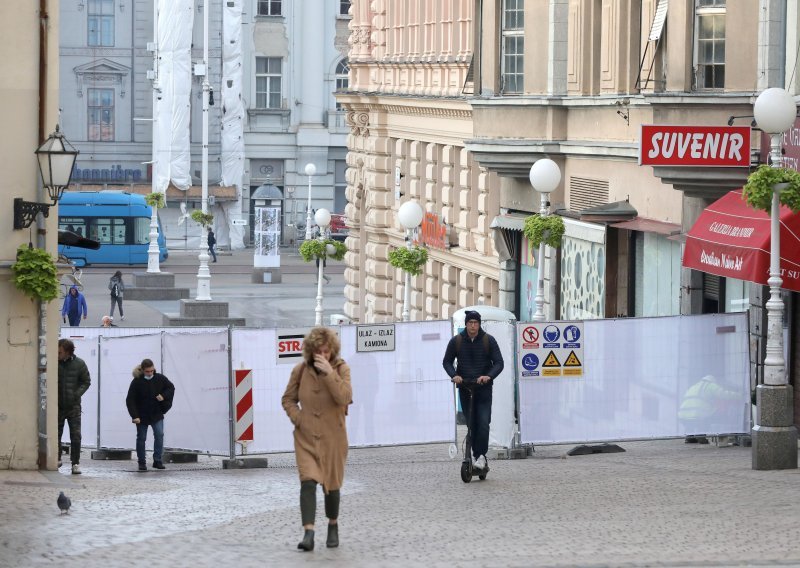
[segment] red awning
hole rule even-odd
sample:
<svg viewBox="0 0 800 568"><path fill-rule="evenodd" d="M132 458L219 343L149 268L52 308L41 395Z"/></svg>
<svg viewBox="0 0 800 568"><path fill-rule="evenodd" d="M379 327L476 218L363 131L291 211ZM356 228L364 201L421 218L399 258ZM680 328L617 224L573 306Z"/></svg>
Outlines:
<svg viewBox="0 0 800 568"><path fill-rule="evenodd" d="M770 218L768 213L750 208L743 199L741 190L730 192L706 208L687 235L682 266L712 274L754 282L766 285L769 277L770 251ZM800 292L800 214L794 214L788 207L780 206L780 241L781 257L780 264L784 288Z"/></svg>

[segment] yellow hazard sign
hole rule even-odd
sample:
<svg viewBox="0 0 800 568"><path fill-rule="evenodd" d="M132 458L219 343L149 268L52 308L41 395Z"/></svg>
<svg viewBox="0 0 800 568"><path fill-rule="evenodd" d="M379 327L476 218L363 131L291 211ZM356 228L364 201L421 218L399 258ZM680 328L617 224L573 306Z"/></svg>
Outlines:
<svg viewBox="0 0 800 568"><path fill-rule="evenodd" d="M581 362L578 358L573 349L568 356L564 364L565 367L578 367L583 366Z"/></svg>
<svg viewBox="0 0 800 568"><path fill-rule="evenodd" d="M560 367L561 365L558 359L553 351L550 352L542 365L544 367Z"/></svg>

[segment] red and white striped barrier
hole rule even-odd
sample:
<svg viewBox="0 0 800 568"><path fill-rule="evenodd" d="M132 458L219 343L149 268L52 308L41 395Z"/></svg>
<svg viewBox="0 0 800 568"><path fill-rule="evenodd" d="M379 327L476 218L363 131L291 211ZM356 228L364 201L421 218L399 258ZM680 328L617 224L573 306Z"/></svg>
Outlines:
<svg viewBox="0 0 800 568"><path fill-rule="evenodd" d="M236 412L235 441L241 443L245 443L254 441L253 432L253 406L252 383L252 370L248 369L239 369L235 371L235 406Z"/></svg>

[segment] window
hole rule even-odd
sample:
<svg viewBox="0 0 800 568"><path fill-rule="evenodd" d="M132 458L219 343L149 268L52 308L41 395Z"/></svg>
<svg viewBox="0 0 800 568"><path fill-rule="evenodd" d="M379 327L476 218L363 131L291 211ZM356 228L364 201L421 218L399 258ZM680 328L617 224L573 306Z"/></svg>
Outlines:
<svg viewBox="0 0 800 568"><path fill-rule="evenodd" d="M268 57L256 57L256 108L268 109L277 109L281 107L281 70L282 62L280 58Z"/></svg>
<svg viewBox="0 0 800 568"><path fill-rule="evenodd" d="M119 218L96 218L87 220L90 222L89 229L89 238L98 241L102 244L111 244L122 245L126 244L126 228L125 219Z"/></svg>
<svg viewBox="0 0 800 568"><path fill-rule="evenodd" d="M262 16L281 16L282 1L280 0L258 0L257 15Z"/></svg>
<svg viewBox="0 0 800 568"><path fill-rule="evenodd" d="M94 89L90 88L88 91L88 141L114 141L114 89Z"/></svg>
<svg viewBox="0 0 800 568"><path fill-rule="evenodd" d="M88 46L114 46L114 0L88 0L88 6L87 10L88 18Z"/></svg>
<svg viewBox="0 0 800 568"><path fill-rule="evenodd" d="M350 70L348 60L344 59L338 63L335 72L335 88L336 92L348 90L349 85L349 72ZM341 110L341 105L337 101L336 106L336 110Z"/></svg>
<svg viewBox="0 0 800 568"><path fill-rule="evenodd" d="M524 70L523 65L524 43L524 0L504 0L503 5L501 37L501 89L503 93L522 93L524 88Z"/></svg>
<svg viewBox="0 0 800 568"><path fill-rule="evenodd" d="M696 71L696 89L724 89L725 75L725 46L726 24L726 7L725 0L697 0L696 15L696 45L695 49Z"/></svg>
<svg viewBox="0 0 800 568"><path fill-rule="evenodd" d="M350 5L351 7L351 1L349 0L340 0L339 5L339 15L345 16L349 15Z"/></svg>
<svg viewBox="0 0 800 568"><path fill-rule="evenodd" d="M151 218L147 217L133 217L133 244L148 244L150 241L149 234Z"/></svg>

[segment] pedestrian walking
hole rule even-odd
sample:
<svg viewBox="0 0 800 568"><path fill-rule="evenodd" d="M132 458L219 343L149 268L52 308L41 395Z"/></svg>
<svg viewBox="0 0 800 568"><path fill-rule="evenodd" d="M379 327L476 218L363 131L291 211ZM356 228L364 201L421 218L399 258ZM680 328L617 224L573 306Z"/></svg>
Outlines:
<svg viewBox="0 0 800 568"><path fill-rule="evenodd" d="M88 307L84 295L78 289L77 284L70 287L64 300L61 312L63 322L66 323L68 319L70 326L77 327L81 322L81 318L86 319L88 315Z"/></svg>
<svg viewBox="0 0 800 568"><path fill-rule="evenodd" d="M299 550L309 551L314 549L314 531L316 512L316 484L323 484L325 514L328 519L327 547L333 548L339 546L338 527L340 496L348 450L348 442L345 419L348 407L352 402L352 391L349 366L340 358L340 342L335 332L325 327L316 327L304 338L303 361L293 368L281 403L294 427L294 445L300 481L300 506L304 537L298 545Z"/></svg>
<svg viewBox="0 0 800 568"><path fill-rule="evenodd" d="M60 339L58 343L58 433L59 455L58 468L62 466L60 446L65 422L69 425L71 470L72 474L81 474L80 466L81 438L81 398L90 386L91 382L89 370L85 362L74 354L75 348L74 343L68 339Z"/></svg>
<svg viewBox="0 0 800 568"><path fill-rule="evenodd" d="M443 360L444 369L458 388L459 398L469 429L472 434L472 451L474 459L474 466L478 469L485 469L491 418L492 394L493 381L502 372L504 365L502 354L495 338L482 329L480 312L468 310L465 314L465 329L449 341ZM475 382L480 386L471 391L464 386L464 382ZM474 396L473 413L470 417L470 396Z"/></svg>
<svg viewBox="0 0 800 568"><path fill-rule="evenodd" d="M212 262L217 263L217 258L216 254L215 249L216 240L215 235L211 227L208 227L208 233L207 238L208 250L211 255L213 259Z"/></svg>
<svg viewBox="0 0 800 568"><path fill-rule="evenodd" d="M124 290L125 288L121 271L118 269L110 279L108 284L108 288L110 292L111 304L110 316L113 318L115 307L116 305L119 309L120 319L124 322L123 303Z"/></svg>
<svg viewBox="0 0 800 568"><path fill-rule="evenodd" d="M147 436L148 426L152 427L154 439L153 464L154 469L166 469L163 464L164 430L164 416L171 408L173 403L175 388L166 376L155 371L155 366L152 360L146 358L137 366L133 370L133 376L126 399L126 403L129 414L137 429L136 448L139 471L147 471L145 446Z"/></svg>

